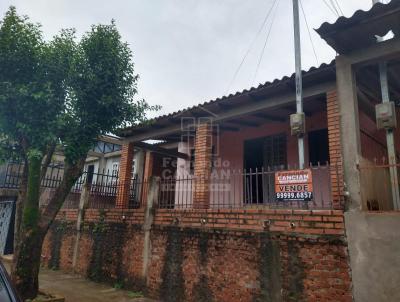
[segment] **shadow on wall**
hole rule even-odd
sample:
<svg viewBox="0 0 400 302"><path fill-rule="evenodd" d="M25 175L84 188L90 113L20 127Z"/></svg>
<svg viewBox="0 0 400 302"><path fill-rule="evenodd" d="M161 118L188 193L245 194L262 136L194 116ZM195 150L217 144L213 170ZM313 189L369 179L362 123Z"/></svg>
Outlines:
<svg viewBox="0 0 400 302"><path fill-rule="evenodd" d="M126 223L106 222L103 217L96 222L87 222L83 230L85 239L92 243L85 245L89 253L81 252L86 257L79 262L86 262L86 276L91 279L141 291L167 302L193 301L200 302L224 301L229 302L242 301L246 302L307 301L312 298L319 300L351 301L350 279L345 242L343 236L314 236L284 235L267 231L262 232L203 229L175 226L154 226L151 232L151 250L147 284L142 283L141 274L142 265L141 260L143 248L138 240L144 233L139 225L130 225ZM74 231L75 224L68 223L53 227L47 237L44 253L51 254L48 265L53 268L69 269L65 265L71 265L71 253L65 252L67 236L71 237ZM125 252L128 246L130 251Z"/></svg>

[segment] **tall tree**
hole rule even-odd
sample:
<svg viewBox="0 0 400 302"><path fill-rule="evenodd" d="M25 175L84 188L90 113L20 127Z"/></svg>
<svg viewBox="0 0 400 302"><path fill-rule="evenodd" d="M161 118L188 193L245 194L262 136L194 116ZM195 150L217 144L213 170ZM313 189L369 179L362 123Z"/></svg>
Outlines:
<svg viewBox="0 0 400 302"><path fill-rule="evenodd" d="M17 157L25 164L17 204L16 240L12 276L17 288L24 299L36 297L38 289L38 277L42 244L46 234L72 187L82 173L87 154L100 135L115 131L118 127L144 120L147 111L159 109L148 105L144 100L133 101L137 92L136 83L139 76L135 75L131 49L122 40L113 20L110 25L94 25L77 44L73 30L64 30L50 42L45 42L39 25L31 23L28 18L19 16L14 7L10 7L0 25L0 154L3 159ZM40 192L40 184L56 148L61 148L65 154L63 179L46 206L39 208Z"/></svg>

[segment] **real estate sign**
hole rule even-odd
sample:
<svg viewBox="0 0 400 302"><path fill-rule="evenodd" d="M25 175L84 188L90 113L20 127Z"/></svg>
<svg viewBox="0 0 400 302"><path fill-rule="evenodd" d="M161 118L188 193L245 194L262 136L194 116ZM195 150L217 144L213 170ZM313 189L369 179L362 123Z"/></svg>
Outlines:
<svg viewBox="0 0 400 302"><path fill-rule="evenodd" d="M275 192L277 201L311 201L313 196L313 192L312 173L311 169L306 169L302 170L280 171L275 173Z"/></svg>

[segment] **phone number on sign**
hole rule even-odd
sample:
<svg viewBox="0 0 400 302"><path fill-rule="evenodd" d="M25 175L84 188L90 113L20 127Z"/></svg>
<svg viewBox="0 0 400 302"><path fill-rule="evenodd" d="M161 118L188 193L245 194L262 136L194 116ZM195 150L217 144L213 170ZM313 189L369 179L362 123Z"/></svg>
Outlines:
<svg viewBox="0 0 400 302"><path fill-rule="evenodd" d="M279 199L283 200L287 199L298 200L311 200L312 196L312 192L280 192L276 193L276 198Z"/></svg>

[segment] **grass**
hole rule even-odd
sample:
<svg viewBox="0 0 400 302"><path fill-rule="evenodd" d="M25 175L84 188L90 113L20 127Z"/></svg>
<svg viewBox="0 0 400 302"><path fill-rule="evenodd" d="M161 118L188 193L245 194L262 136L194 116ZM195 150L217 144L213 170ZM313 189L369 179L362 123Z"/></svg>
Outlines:
<svg viewBox="0 0 400 302"><path fill-rule="evenodd" d="M128 297L131 298L140 298L145 296L141 293L143 292L139 292L129 291L128 293Z"/></svg>

